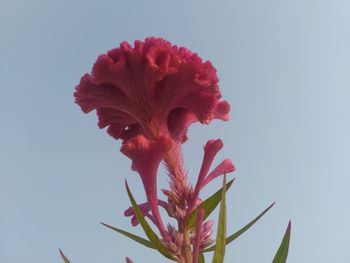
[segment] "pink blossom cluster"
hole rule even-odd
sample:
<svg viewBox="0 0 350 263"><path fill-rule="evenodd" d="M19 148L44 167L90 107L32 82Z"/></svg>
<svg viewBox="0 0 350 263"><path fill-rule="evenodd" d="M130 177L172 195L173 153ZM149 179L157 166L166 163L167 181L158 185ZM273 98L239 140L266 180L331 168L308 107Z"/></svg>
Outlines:
<svg viewBox="0 0 350 263"><path fill-rule="evenodd" d="M209 182L223 174L233 172L235 168L229 159L224 160L215 168L209 171L216 154L224 147L221 140L209 140L204 147L204 155L195 186L190 184L183 160L182 146L187 140L187 130L192 123L199 122L207 125L214 119L228 120L230 105L221 99L216 70L209 61L203 61L198 55L183 47L178 47L163 39L151 37L141 41L136 40L133 46L126 42L121 43L119 47L99 56L90 73L82 77L74 95L77 103L86 114L96 109L99 128L107 128L107 132L114 138L122 140L121 152L132 160L132 169L140 175L147 199L139 206L144 216L150 219L158 229L162 237L163 242L173 256L183 263L186 246L190 245L194 263L198 258L198 252L212 244L212 231L213 221L204 219L204 212L199 208L196 226L189 234L189 244L185 241L186 222L189 216L201 203L200 192ZM161 189L166 198L163 200L157 196L157 182L158 170L161 163L165 165L169 179L169 189ZM160 209L164 209L168 215L177 221L177 226L166 224L160 214ZM134 227L139 223L132 207L125 210L125 216L131 217L131 222Z"/></svg>

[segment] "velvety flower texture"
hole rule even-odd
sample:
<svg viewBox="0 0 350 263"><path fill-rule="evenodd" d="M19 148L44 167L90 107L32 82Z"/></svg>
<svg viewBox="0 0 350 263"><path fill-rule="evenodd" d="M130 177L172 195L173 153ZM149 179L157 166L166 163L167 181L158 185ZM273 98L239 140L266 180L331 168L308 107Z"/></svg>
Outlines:
<svg viewBox="0 0 350 263"><path fill-rule="evenodd" d="M113 138L122 140L121 152L132 160L132 169L139 173L147 196L147 202L140 205L141 212L146 216L157 226L169 251L182 262L185 243L190 242L194 249L193 258L197 261L199 250L211 244L212 222L203 222L203 216L197 223L198 227L195 233L190 233L190 239L184 230L188 215L201 203L199 196L201 189L212 180L223 174L234 171L234 167L230 160L226 159L209 173L210 168L215 156L223 146L222 140L209 140L204 148L204 155L202 164L195 187L188 182L186 171L183 164L181 146L187 139L187 130L192 123L197 122L208 124L214 119L227 120L230 108L226 101L222 101L215 69L209 61L203 61L198 55L183 47L178 47L161 38L149 37L144 42L136 40L133 47L126 42L121 43L119 48L112 49L105 54L99 56L93 67L91 72L84 75L77 86L74 94L76 102L81 108L86 113L96 110L98 118L98 125L101 129L107 127L107 131ZM168 197L167 202L159 199L157 195L157 177L159 165L163 162L166 166L170 180L170 189L163 189L163 193ZM168 214L178 221L179 230L170 225L165 228L159 212L159 206L165 209ZM125 216L131 216L133 226L139 223L131 207L125 211Z"/></svg>
<svg viewBox="0 0 350 263"><path fill-rule="evenodd" d="M227 120L230 107L226 101L220 101L221 96L218 86L218 80L215 69L209 61L203 62L201 58L196 54L183 47L179 48L164 39L150 37L143 42L136 40L133 47L126 42L121 43L119 48L112 49L105 54L99 56L92 69L91 74L86 74L82 77L74 95L78 104L85 113L96 109L100 128L108 127L107 132L116 139L127 140L140 134L152 139L156 138L160 135L171 136L174 140L183 142L186 138L186 131L190 124L197 121L208 124L213 118Z"/></svg>

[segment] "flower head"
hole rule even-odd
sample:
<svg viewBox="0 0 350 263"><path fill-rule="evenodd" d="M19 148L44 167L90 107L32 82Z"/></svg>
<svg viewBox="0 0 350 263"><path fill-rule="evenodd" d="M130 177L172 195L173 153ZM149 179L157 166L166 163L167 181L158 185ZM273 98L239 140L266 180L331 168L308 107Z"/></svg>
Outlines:
<svg viewBox="0 0 350 263"><path fill-rule="evenodd" d="M99 56L93 66L91 72L84 75L77 86L74 94L76 103L80 106L83 112L88 113L95 110L98 117L98 125L101 129L106 127L108 133L116 139L122 139L121 152L132 160L131 168L140 175L146 195L147 201L139 206L143 215L151 220L158 228L162 236L164 243L172 254L179 258L183 258L184 246L190 245L195 246L194 258L198 257L199 250L212 242L210 237L212 232L210 223L204 222L204 213L198 222L198 228L194 239L190 242L188 237L184 238L187 217L201 202L199 195L200 191L207 183L224 173L231 172L235 169L230 160L225 160L208 175L209 170L215 156L223 145L221 140L212 140L207 143L204 149L204 157L195 189L188 181L182 158L182 144L187 140L187 130L192 123L197 122L208 124L214 119L227 120L230 109L229 104L221 99L216 70L209 61L203 61L198 55L183 47L178 47L161 38L150 37L142 41L135 41L133 46L126 42L122 42L119 47L111 50ZM170 179L170 189L162 191L168 198L167 202L158 199L157 192L157 175L159 166L162 161L165 165ZM159 212L159 206L165 209L169 216L174 217L177 221L179 229L169 226L165 227ZM134 227L139 222L134 210L130 208L125 211L125 216L130 216Z"/></svg>
<svg viewBox="0 0 350 263"><path fill-rule="evenodd" d="M214 118L227 120L230 107L226 101L220 101L221 96L218 85L218 79L215 69L209 61L203 62L199 56L185 48L180 48L161 38L149 37L144 42L136 40L133 47L126 42L121 43L120 47L111 50L104 54L99 56L92 69L91 74L85 74L76 88L75 97L77 102L85 113L96 110L98 116L100 128L108 127L107 132L116 139L127 140L140 134L153 139L160 135L164 135L181 142L185 140L187 128L194 122L208 123Z"/></svg>

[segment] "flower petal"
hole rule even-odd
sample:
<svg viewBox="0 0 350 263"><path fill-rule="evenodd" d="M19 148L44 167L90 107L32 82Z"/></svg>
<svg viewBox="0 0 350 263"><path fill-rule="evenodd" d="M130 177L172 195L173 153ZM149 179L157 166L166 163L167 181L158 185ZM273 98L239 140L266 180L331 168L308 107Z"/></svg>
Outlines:
<svg viewBox="0 0 350 263"><path fill-rule="evenodd" d="M230 107L229 103L226 101L221 101L216 107L215 109L214 116L216 119L220 119L226 121L228 121L229 117Z"/></svg>
<svg viewBox="0 0 350 263"><path fill-rule="evenodd" d="M201 186L201 188L202 188L211 181L217 177L221 175L229 173L234 171L235 169L235 168L230 159L226 159L223 161L211 172L209 174L204 180Z"/></svg>
<svg viewBox="0 0 350 263"><path fill-rule="evenodd" d="M146 203L139 204L138 206L144 216L149 218L152 222L156 224L154 219L152 215L148 213L151 211L151 208L148 202L144 202ZM124 211L124 216L128 217L132 217L131 220L132 226L136 226L140 223L139 222L135 213L133 207L130 207ZM166 211L168 206L166 202L161 200L158 200L158 206L163 207Z"/></svg>
<svg viewBox="0 0 350 263"><path fill-rule="evenodd" d="M221 150L223 146L223 142L219 139L217 140L209 140L205 146L204 149L204 155L201 168L199 174L195 188L192 199L188 207L187 211L188 215L193 209L194 208L199 195L199 192L202 187L203 182L213 161L214 157L215 157L219 150Z"/></svg>
<svg viewBox="0 0 350 263"><path fill-rule="evenodd" d="M149 202L144 202L146 203L139 204L138 206L143 214L144 215L150 211L150 207L148 203ZM130 207L124 211L124 216L130 217L128 216L134 216L135 214L133 207Z"/></svg>

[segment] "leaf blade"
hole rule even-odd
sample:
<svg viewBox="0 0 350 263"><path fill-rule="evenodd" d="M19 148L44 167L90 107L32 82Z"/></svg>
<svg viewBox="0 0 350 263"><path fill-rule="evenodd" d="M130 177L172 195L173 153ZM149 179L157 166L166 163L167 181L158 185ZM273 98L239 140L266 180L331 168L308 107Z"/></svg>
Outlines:
<svg viewBox="0 0 350 263"><path fill-rule="evenodd" d="M215 249L212 263L223 263L224 261L225 252L226 240L226 175L225 173L224 178L221 199L220 209L219 213L218 226L216 241Z"/></svg>
<svg viewBox="0 0 350 263"><path fill-rule="evenodd" d="M154 245L148 240L133 234L127 231L114 227L104 223L100 223L106 227L111 229L133 240L145 246L150 248L155 249Z"/></svg>
<svg viewBox="0 0 350 263"><path fill-rule="evenodd" d="M192 212L187 221L187 229L193 228L194 227L196 222L197 214L199 208L204 208L205 212L204 216L203 221L212 213L220 202L223 189L224 188L221 188L211 196L201 203L199 207L198 207ZM230 188L232 184L235 179L230 180L226 185L226 191Z"/></svg>
<svg viewBox="0 0 350 263"><path fill-rule="evenodd" d="M281 243L279 248L274 258L272 263L285 263L287 259L289 247L291 231L291 221L289 221L287 228Z"/></svg>
<svg viewBox="0 0 350 263"><path fill-rule="evenodd" d="M167 249L163 244L156 234L149 225L145 219L133 196L131 192L127 183L126 181L125 183L127 192L133 208L136 215L138 219L140 224L150 241L159 252L168 259L176 261L174 257L172 257L172 256Z"/></svg>
<svg viewBox="0 0 350 263"><path fill-rule="evenodd" d="M245 232L251 227L264 215L274 206L275 202L273 203L263 211L255 218L249 223L233 234L226 238L226 245L227 245L236 239ZM215 244L211 246L202 251L204 252L210 252L215 250L215 246L216 246Z"/></svg>
<svg viewBox="0 0 350 263"><path fill-rule="evenodd" d="M61 256L65 263L70 263L70 262L61 249L59 249L59 252Z"/></svg>

